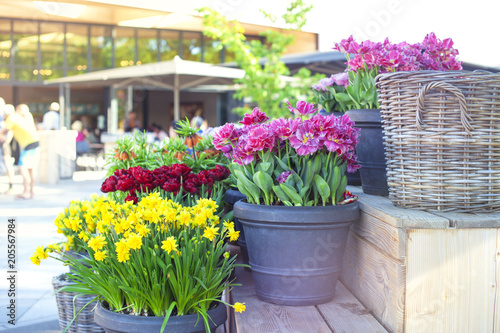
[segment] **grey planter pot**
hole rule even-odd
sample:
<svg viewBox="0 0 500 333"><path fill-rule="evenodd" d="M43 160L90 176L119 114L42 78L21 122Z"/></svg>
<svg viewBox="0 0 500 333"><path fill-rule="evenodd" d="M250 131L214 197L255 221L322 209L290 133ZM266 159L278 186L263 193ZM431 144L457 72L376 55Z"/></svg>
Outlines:
<svg viewBox="0 0 500 333"><path fill-rule="evenodd" d="M134 316L123 314L113 312L104 308L101 303L98 303L94 317L95 322L100 326L108 333L132 333L155 332L159 332L163 323L164 317L156 317ZM181 316L170 316L164 332L189 333L205 333L204 323L202 317L196 314ZM215 332L216 328L224 323L227 318L227 314L226 305L219 303L215 308L206 312L212 320L209 320L210 326L210 332Z"/></svg>
<svg viewBox="0 0 500 333"><path fill-rule="evenodd" d="M238 243L244 264L248 265L249 259L247 247L246 243L245 234L242 226L238 219L235 216L234 220L235 226L235 230L240 232L238 239ZM239 191L230 189L226 191L224 200L228 205L228 210L233 210L233 206L237 201L246 199L246 196ZM245 268L246 270L250 270L246 267Z"/></svg>
<svg viewBox="0 0 500 333"><path fill-rule="evenodd" d="M88 259L89 257L88 253L86 252L78 252L71 250L67 250L69 251L65 251L69 256L75 258L79 260L82 259ZM69 266L69 272L73 274L75 274L76 273L72 266ZM87 267L90 267L86 265L84 265Z"/></svg>
<svg viewBox="0 0 500 333"><path fill-rule="evenodd" d="M234 214L242 224L244 229L248 248L249 260L258 298L267 302L283 305L313 305L327 302L334 298L335 287L342 268L342 261L350 225L359 218L359 204L355 202L347 205L330 206L300 207L269 206L250 204L245 201L238 201L234 206Z"/></svg>
<svg viewBox="0 0 500 333"><path fill-rule="evenodd" d="M355 127L361 129L359 138L359 142L356 148L356 152L359 164L362 166L359 170L363 192L369 194L383 196L389 196L389 191L387 181L386 163L383 139L383 131L381 119L381 114L379 109L363 109L361 110L350 110L345 113L355 122Z"/></svg>

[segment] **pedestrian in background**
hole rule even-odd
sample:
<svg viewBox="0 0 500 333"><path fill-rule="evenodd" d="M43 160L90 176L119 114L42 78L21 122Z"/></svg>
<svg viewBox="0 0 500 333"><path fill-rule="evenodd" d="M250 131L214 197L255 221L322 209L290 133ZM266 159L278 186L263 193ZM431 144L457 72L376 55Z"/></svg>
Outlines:
<svg viewBox="0 0 500 333"><path fill-rule="evenodd" d="M32 199L34 196L34 187L36 171L39 159L39 139L36 127L33 118L24 113L25 108L18 108L24 112L15 112L13 108L5 108L5 127L0 129L0 141L4 139L6 134L10 131L12 131L14 139L18 142L21 148L19 163L21 173L23 180L23 192L16 197L19 199Z"/></svg>
<svg viewBox="0 0 500 333"><path fill-rule="evenodd" d="M48 112L44 114L42 122L39 127L40 129L49 130L59 130L60 128L60 113L59 115L60 108L59 103L53 102L50 106Z"/></svg>
<svg viewBox="0 0 500 333"><path fill-rule="evenodd" d="M4 192L6 193L12 190L13 185L14 169L14 162L15 158L12 155L12 149L11 144L13 140L13 133L10 131L5 134L5 136L0 141L2 153L0 157L4 163L6 170L6 174L8 178L9 184L9 188ZM10 104L6 104L1 107L2 119L1 126L0 124L0 129L5 128L5 118L7 113L13 113L15 110L14 106Z"/></svg>

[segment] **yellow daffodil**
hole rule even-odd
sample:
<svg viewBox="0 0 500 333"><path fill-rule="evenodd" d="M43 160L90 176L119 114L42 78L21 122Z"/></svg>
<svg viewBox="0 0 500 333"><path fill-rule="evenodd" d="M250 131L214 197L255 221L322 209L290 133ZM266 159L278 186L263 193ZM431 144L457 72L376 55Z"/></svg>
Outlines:
<svg viewBox="0 0 500 333"><path fill-rule="evenodd" d="M107 243L104 236L98 236L91 238L88 242L88 246L94 251L98 251L102 249Z"/></svg>
<svg viewBox="0 0 500 333"><path fill-rule="evenodd" d="M120 239L120 241L116 243L115 242L117 258L119 262L127 262L130 258L130 254L126 239Z"/></svg>
<svg viewBox="0 0 500 333"><path fill-rule="evenodd" d="M236 302L233 307L235 311L241 313L245 311L246 309L245 302L242 303Z"/></svg>
<svg viewBox="0 0 500 333"><path fill-rule="evenodd" d="M86 232L82 231L78 234L78 237L84 241L85 242L87 242L89 240L89 236Z"/></svg>
<svg viewBox="0 0 500 333"><path fill-rule="evenodd" d="M94 253L94 257L96 261L102 261L107 257L107 253L104 251L97 251Z"/></svg>
<svg viewBox="0 0 500 333"><path fill-rule="evenodd" d="M31 256L30 259L32 263L38 266L39 266L41 262L40 259L39 260L36 254L35 254Z"/></svg>
<svg viewBox="0 0 500 333"><path fill-rule="evenodd" d="M179 251L177 249L177 242L174 236L170 236L164 241L162 241L162 246L161 248L169 254L173 251L175 252Z"/></svg>
<svg viewBox="0 0 500 333"><path fill-rule="evenodd" d="M218 236L217 228L213 226L209 226L204 229L204 232L203 237L207 238L208 240L213 241L214 237L215 238L217 234Z"/></svg>
<svg viewBox="0 0 500 333"><path fill-rule="evenodd" d="M145 237L150 234L150 230L146 225L142 224L137 224L135 227L135 231L141 235L141 236Z"/></svg>
<svg viewBox="0 0 500 333"><path fill-rule="evenodd" d="M136 233L131 233L127 238L127 246L131 249L140 249L142 245L142 236Z"/></svg>
<svg viewBox="0 0 500 333"><path fill-rule="evenodd" d="M233 229L229 229L228 232L228 236L230 239L230 241L234 241L238 240L240 232L241 231L236 231Z"/></svg>
<svg viewBox="0 0 500 333"><path fill-rule="evenodd" d="M223 226L230 230L230 229L234 229L234 222L229 222L225 221L223 224Z"/></svg>
<svg viewBox="0 0 500 333"><path fill-rule="evenodd" d="M35 255L41 260L43 260L49 257L48 253L43 246L39 246L36 248Z"/></svg>

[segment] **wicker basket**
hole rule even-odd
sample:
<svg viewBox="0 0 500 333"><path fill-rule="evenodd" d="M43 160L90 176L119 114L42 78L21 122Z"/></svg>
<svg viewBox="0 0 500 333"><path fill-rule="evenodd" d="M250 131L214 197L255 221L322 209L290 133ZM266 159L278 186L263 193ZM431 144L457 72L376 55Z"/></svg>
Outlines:
<svg viewBox="0 0 500 333"><path fill-rule="evenodd" d="M56 300L58 308L60 328L64 330L68 324L72 321L74 316L73 311L73 307L74 305L77 313L84 306L96 296L92 295L82 295L74 299L76 293L61 291L56 293ZM94 314L93 310L97 303L93 302L86 307L78 316L78 317L71 325L67 332L73 333L94 332L100 332L104 333L104 330L94 322ZM65 286L72 284L72 282L67 280L65 274L63 274L53 278L52 282L54 291L56 291Z"/></svg>
<svg viewBox="0 0 500 333"><path fill-rule="evenodd" d="M387 165L387 174L391 200L395 205L411 208L434 211L479 212L490 212L500 210L500 75L482 71L449 71L445 72L431 71L419 71L417 72L399 72L379 75L376 79L382 117Z"/></svg>

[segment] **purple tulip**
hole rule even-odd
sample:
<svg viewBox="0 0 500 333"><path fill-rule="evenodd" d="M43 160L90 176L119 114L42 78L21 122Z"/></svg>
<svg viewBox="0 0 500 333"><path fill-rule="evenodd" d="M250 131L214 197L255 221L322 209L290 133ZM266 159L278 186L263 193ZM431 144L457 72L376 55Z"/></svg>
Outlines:
<svg viewBox="0 0 500 333"><path fill-rule="evenodd" d="M305 101L298 101L295 108L289 103L291 102L287 102L289 111L297 115L301 116L305 115L315 113L317 109L314 109L314 105L313 103L309 103Z"/></svg>

